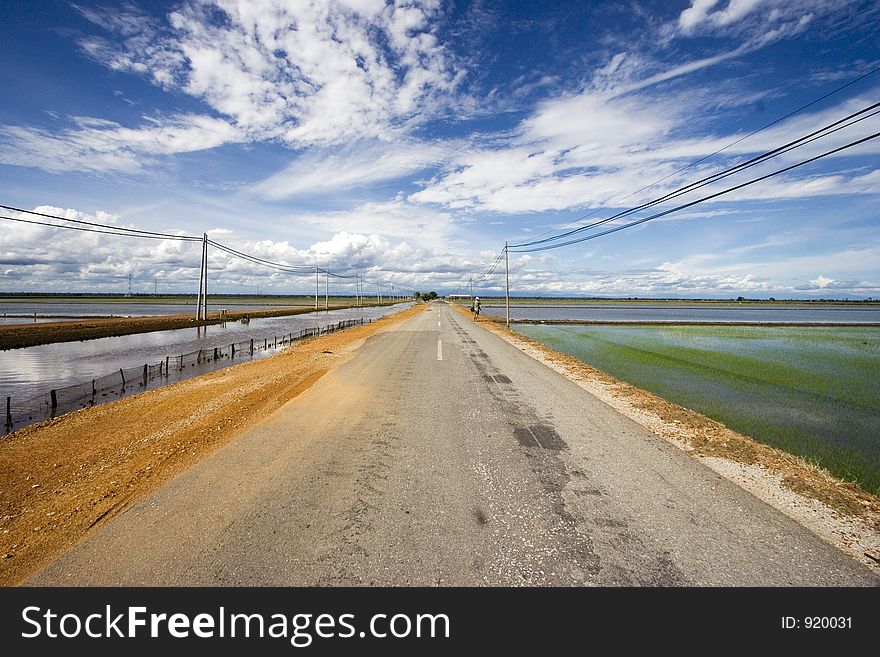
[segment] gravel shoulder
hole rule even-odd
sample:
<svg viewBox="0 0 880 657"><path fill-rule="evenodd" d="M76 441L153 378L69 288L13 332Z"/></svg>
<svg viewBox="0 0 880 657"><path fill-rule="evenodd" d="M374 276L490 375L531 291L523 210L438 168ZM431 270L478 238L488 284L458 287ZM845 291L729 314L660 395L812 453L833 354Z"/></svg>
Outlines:
<svg viewBox="0 0 880 657"><path fill-rule="evenodd" d="M578 360L506 328L502 321L482 317L480 324L520 350L558 372L619 412L692 455L721 476L739 485L874 571L880 574L880 500L852 484L838 479L800 458L763 444L730 429L721 423L619 380ZM471 313L459 306L450 304L469 319Z"/></svg>

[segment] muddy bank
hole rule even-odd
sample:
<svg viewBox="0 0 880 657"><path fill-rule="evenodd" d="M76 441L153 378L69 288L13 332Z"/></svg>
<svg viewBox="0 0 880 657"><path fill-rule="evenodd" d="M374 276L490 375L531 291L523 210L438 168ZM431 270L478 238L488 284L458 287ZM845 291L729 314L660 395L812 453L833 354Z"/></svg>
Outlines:
<svg viewBox="0 0 880 657"><path fill-rule="evenodd" d="M294 307L258 310L231 310L226 312L226 319L221 319L218 312L209 312L207 320L196 321L192 314L121 318L99 318L70 321L27 324L16 324L0 326L0 350L13 349L60 342L67 342L150 332L219 324L225 321L236 321L245 317L254 318L265 318L289 316L314 312L314 307ZM330 310L356 307L351 305L330 305Z"/></svg>
<svg viewBox="0 0 880 657"><path fill-rule="evenodd" d="M351 356L369 337L397 325L426 307L419 305L360 327L300 342L271 358L245 363L131 397L81 411L23 429L0 440L0 585L15 585L80 541L86 534L206 456L314 384L325 372Z"/></svg>

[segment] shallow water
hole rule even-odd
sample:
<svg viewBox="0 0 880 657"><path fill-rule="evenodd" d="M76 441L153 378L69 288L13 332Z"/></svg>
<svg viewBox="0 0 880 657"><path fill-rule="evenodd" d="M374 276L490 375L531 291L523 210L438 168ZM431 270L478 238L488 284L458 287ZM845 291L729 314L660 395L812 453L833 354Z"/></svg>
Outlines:
<svg viewBox="0 0 880 657"><path fill-rule="evenodd" d="M393 307L369 307L321 311L285 317L251 319L249 323L231 322L224 324L96 339L77 342L66 342L0 351L0 399L10 396L19 399L44 393L53 388L60 388L97 378L115 371L156 363L168 356L227 346L234 342L242 342L252 338L257 341L298 332L302 329L328 325L350 319L376 319L412 304L399 304Z"/></svg>
<svg viewBox="0 0 880 657"><path fill-rule="evenodd" d="M587 303L534 305L530 304L511 305L510 314L512 320L560 320L618 322L685 322L812 323L880 323L880 306L821 306L813 304L708 304L671 302L643 303L610 302L598 304ZM484 315L505 316L505 305L485 304L481 307Z"/></svg>
<svg viewBox="0 0 880 657"><path fill-rule="evenodd" d="M195 314L195 300L176 303L94 303L89 301L60 303L45 302L0 301L0 324L9 324L70 320L87 317L138 317L160 315ZM208 312L215 312L223 308L238 310L251 310L281 307L301 307L312 304L273 304L269 303L249 304L223 303L208 303Z"/></svg>
<svg viewBox="0 0 880 657"><path fill-rule="evenodd" d="M869 491L880 493L880 328L864 327L616 326L547 326L515 325L516 330L630 383L721 421L734 430L809 459L815 459L839 476L857 480Z"/></svg>

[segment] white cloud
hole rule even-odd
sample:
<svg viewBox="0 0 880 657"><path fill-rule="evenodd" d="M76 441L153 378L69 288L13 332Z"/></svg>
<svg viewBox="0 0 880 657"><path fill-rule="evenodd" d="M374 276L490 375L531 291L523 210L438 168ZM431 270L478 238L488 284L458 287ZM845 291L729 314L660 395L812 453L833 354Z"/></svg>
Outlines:
<svg viewBox="0 0 880 657"><path fill-rule="evenodd" d="M368 204L346 213L303 217L300 221L320 227L326 236L300 248L285 240L251 239L228 227L210 229L209 234L220 242L232 245L235 249L271 261L305 268L302 274L293 274L257 265L211 247L209 267L213 291L239 292L260 285L264 291L311 291L315 264L342 275L365 274L370 280L393 281L399 289L415 289L457 279L476 266L466 256L449 254L445 249L455 229L450 215L427 209L407 207L403 200L384 204ZM133 276L135 292L152 292L154 281L166 292L196 293L201 250L199 243L164 240L152 240L59 229L47 226L2 221L0 233L0 265L4 291L52 290L59 291L127 291L129 274ZM37 212L120 227L134 227L119 216L100 211L89 213L51 206L34 207ZM353 291L354 280L331 278L331 289ZM36 216L8 211L9 216L44 221ZM183 234L172 227L156 227L164 232Z"/></svg>
<svg viewBox="0 0 880 657"><path fill-rule="evenodd" d="M84 17L112 34L112 40L92 35L79 41L84 52L109 68L141 75L166 91L180 92L203 101L217 116L179 115L144 117L141 126L129 127L98 119L74 119L74 126L56 132L30 126L0 125L0 162L52 171L116 171L132 173L156 162L154 156L208 149L233 142L279 140L296 148L347 144L354 140L400 141L413 128L456 104L456 90L463 75L449 52L433 33L443 13L437 0L418 0L398 5L374 1L338 0L288 3L277 0L187 0L162 21L151 18L130 4L110 10L76 7ZM389 166L408 170L400 155Z"/></svg>
<svg viewBox="0 0 880 657"><path fill-rule="evenodd" d="M786 34L795 33L803 29L816 15L831 12L847 4L847 0L800 0L794 3L787 0L729 0L721 3L717 0L692 0L691 6L681 12L674 25L679 34L686 37L720 33L729 33L748 34L757 42L768 42Z"/></svg>
<svg viewBox="0 0 880 657"><path fill-rule="evenodd" d="M124 291L130 273L139 281L148 281L151 289L154 277L161 279L166 288L170 285L185 287L188 281L197 282L200 250L197 244L182 241L133 239L101 234L60 229L38 225L3 221L3 229L0 233L0 269L4 270L7 290L109 290ZM73 219L123 227L131 227L118 216L100 211L92 213L50 206L37 206L34 211ZM6 211L6 215L47 222L42 218ZM174 234L182 231L169 230Z"/></svg>
<svg viewBox="0 0 880 657"><path fill-rule="evenodd" d="M35 167L54 173L68 171L117 171L130 173L139 171L157 156L189 152L211 148L240 139L237 131L225 121L211 117L195 115L180 115L163 121L148 119L147 125L139 128L128 128L114 122L88 117L74 117L74 126L58 132L51 132L40 128L0 125L0 163Z"/></svg>
<svg viewBox="0 0 880 657"><path fill-rule="evenodd" d="M349 210L300 215L295 218L296 222L314 226L330 232L350 232L379 235L389 239L400 241L416 241L420 244L428 244L433 251L443 251L452 247L459 230L459 226L453 214L421 206L410 204L400 198L392 201L365 203Z"/></svg>
<svg viewBox="0 0 880 657"><path fill-rule="evenodd" d="M871 94L852 98L825 109L800 114L745 140L743 134L705 135L698 121L702 104L717 102L688 91L617 94L604 77L603 85L612 91L587 89L581 93L543 102L506 138L488 146L462 148L443 171L410 198L413 202L438 204L453 208L515 214L588 207L624 205L629 208L723 169L752 155L776 148L871 104ZM816 165L809 165L778 178L769 179L717 200L805 198L826 195L874 194L880 192L880 181L876 170L816 174ZM874 116L765 163L676 200L684 203L840 147L877 130L879 118ZM874 140L827 158L819 170L840 158L880 154L880 140ZM688 164L722 150L712 160L693 168ZM639 84L627 83L631 89Z"/></svg>
<svg viewBox="0 0 880 657"><path fill-rule="evenodd" d="M251 190L268 199L279 199L297 196L304 196L354 188L372 183L395 180L407 175L414 174L438 163L449 159L451 150L449 145L436 145L406 141L399 143L389 144L382 142L360 143L346 147L317 149L297 158L291 165L254 186Z"/></svg>
<svg viewBox="0 0 880 657"><path fill-rule="evenodd" d="M719 251L696 253L678 261L665 263L658 268L691 279L719 280L728 277L733 280L749 276L756 282L764 282L771 288L777 291L793 293L799 291L831 289L865 295L876 296L880 290L875 284L865 283L862 277L876 274L876 264L880 259L880 248L875 245L819 248L810 253L791 252L783 248L785 239L773 249L773 241L769 240L766 248L757 249L748 257L749 249L743 249L731 259L732 253L728 251ZM830 274L815 276L815 271L822 271ZM807 287L801 281L810 281Z"/></svg>
<svg viewBox="0 0 880 657"><path fill-rule="evenodd" d="M680 14L678 21L679 26L683 34L692 34L697 28L706 24L717 27L726 26L741 19L754 10L761 4L761 0L731 0L722 8L712 11L718 5L718 0L692 0L691 6Z"/></svg>
<svg viewBox="0 0 880 657"><path fill-rule="evenodd" d="M835 174L831 175L813 175L802 178L781 177L762 181L754 185L718 198L718 202L754 200L775 200L809 198L827 196L860 195L880 194L880 168L860 175Z"/></svg>
<svg viewBox="0 0 880 657"><path fill-rule="evenodd" d="M718 0L692 0L691 6L681 12L678 21L679 26L684 34L690 34L697 25L705 21L707 16L712 8L717 4Z"/></svg>
<svg viewBox="0 0 880 657"><path fill-rule="evenodd" d="M92 56L112 68L146 75L155 84L201 99L253 139L279 138L294 146L338 144L361 138L390 139L413 124L423 122L443 109L461 77L448 50L437 39L433 30L443 14L438 0L416 0L406 3L316 1L291 3L274 0L188 0L168 15L168 25L159 25L147 19L139 26L134 18L85 10L83 15L121 38L122 45L99 38L84 39L81 46Z"/></svg>

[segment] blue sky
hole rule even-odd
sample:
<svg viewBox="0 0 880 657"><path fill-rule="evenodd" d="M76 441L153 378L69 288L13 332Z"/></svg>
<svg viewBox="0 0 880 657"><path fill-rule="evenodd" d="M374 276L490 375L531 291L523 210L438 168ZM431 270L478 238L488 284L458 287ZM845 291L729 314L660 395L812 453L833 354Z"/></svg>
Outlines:
<svg viewBox="0 0 880 657"><path fill-rule="evenodd" d="M7 2L0 5L0 204L142 229L201 235L270 260L314 265L394 283L397 288L454 292L486 272L503 246L554 234L582 218L600 219L769 150L880 100L880 72L751 137L737 140L880 66L880 3L827 0L695 0L691 2L525 2L188 0L167 2ZM710 202L608 236L550 251L511 254L511 289L517 294L625 296L851 298L880 297L880 144L880 138ZM193 292L197 288L198 244L131 240L0 221L0 290L126 291L130 273L139 291ZM212 290L219 292L307 292L312 283L211 252ZM880 117L874 116L702 191L709 194L878 132ZM478 294L498 293L504 280L497 274L479 285Z"/></svg>

